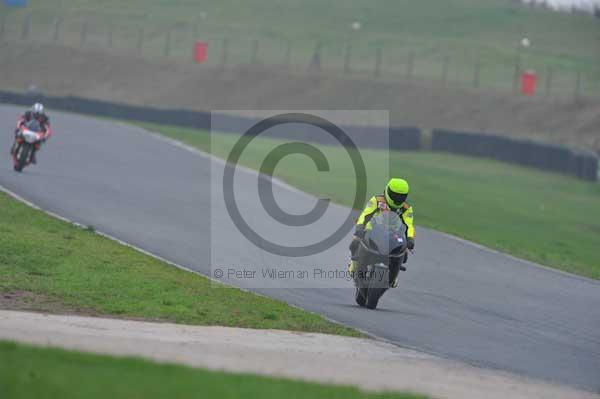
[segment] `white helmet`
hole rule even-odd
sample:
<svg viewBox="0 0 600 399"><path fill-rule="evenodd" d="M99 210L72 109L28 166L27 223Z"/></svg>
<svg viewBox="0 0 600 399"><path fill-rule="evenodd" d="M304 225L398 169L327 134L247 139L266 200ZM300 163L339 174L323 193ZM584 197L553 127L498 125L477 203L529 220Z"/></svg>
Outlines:
<svg viewBox="0 0 600 399"><path fill-rule="evenodd" d="M44 113L44 108L43 104L39 103L35 103L32 107L32 109L31 109L34 114L38 114L43 115Z"/></svg>

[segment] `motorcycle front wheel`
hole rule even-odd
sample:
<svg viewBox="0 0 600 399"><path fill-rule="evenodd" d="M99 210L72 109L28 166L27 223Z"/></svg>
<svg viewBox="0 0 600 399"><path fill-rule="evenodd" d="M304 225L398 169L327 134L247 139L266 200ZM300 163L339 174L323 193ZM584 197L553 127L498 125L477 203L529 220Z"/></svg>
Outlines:
<svg viewBox="0 0 600 399"><path fill-rule="evenodd" d="M21 172L25 166L26 166L31 152L32 146L25 144L20 144L15 151L16 155L15 154L16 161L14 165L14 171Z"/></svg>
<svg viewBox="0 0 600 399"><path fill-rule="evenodd" d="M387 289L383 288L370 288L367 293L366 302L365 306L369 309L376 309L379 300L384 293Z"/></svg>
<svg viewBox="0 0 600 399"><path fill-rule="evenodd" d="M367 295L366 291L368 291L364 288L358 288L358 286L355 290L355 300L358 305L362 307L366 306L367 298L366 294Z"/></svg>

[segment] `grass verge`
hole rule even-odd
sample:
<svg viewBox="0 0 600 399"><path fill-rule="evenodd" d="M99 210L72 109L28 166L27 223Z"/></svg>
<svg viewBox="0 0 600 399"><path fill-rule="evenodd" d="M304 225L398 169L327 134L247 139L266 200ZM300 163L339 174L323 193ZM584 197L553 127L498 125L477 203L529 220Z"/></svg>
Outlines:
<svg viewBox="0 0 600 399"><path fill-rule="evenodd" d="M168 364L160 364L134 358L118 358L47 348L40 348L0 341L0 389L0 397L16 399L23 398L107 398L190 398L194 397L226 399L231 398L342 398L346 399L361 398L417 399L424 397L407 394L370 394L351 387L325 385L242 374L230 374Z"/></svg>
<svg viewBox="0 0 600 399"><path fill-rule="evenodd" d="M592 93L598 92L597 43L597 20L590 15L559 13L525 5L513 0L419 0L381 0L370 2L358 0L332 1L325 6L322 1L271 0L206 0L201 2L152 0L105 0L101 2L86 0L31 0L27 7L9 7L0 5L0 12L8 15L3 26L3 38L54 41L75 47L120 48L157 56L168 54L189 60L194 40L209 42L208 63L217 66L226 59L229 64L257 63L271 65L292 64L304 69L312 57L317 43L323 44L321 57L325 68L341 69L345 62L347 44L352 44L351 68L353 72L372 73L377 48L382 50L384 74L397 76L411 74L433 80L441 80L444 68L449 69L446 79L470 85L476 80L485 85L495 85L510 89L517 58L523 69L534 69L552 84L553 90L571 94L574 90L578 71L583 73L578 84ZM518 47L523 37L530 38L531 47ZM360 30L354 30L352 26L355 21L360 23Z"/></svg>
<svg viewBox="0 0 600 399"><path fill-rule="evenodd" d="M566 271L600 280L600 263L596 254L600 237L600 185L581 181L568 177L489 160L428 152L387 152L367 150L361 152L367 168L369 193L379 193L385 185L388 173L386 165L389 156L390 175L406 177L411 184L411 203L415 210L415 220L418 225L444 231L507 253ZM310 159L294 155L284 158L277 166L274 175L303 190L347 206L351 206L354 196L354 171L343 149L320 146L331 166L330 172L319 173ZM237 137L233 135L221 134L212 135L192 129L145 124L140 124L147 128L223 158L227 157ZM246 148L240 163L257 170L268 152L282 142L271 139L257 138Z"/></svg>
<svg viewBox="0 0 600 399"><path fill-rule="evenodd" d="M318 332L354 336L360 335L357 331L329 322L320 316L269 298L231 288L215 288L209 279L179 269L87 230L56 219L0 193L0 295L25 292L30 295L20 295L27 301L31 301L29 307L19 306L23 309L63 312L68 309L79 313L162 320L178 323ZM42 308L35 297L44 297Z"/></svg>

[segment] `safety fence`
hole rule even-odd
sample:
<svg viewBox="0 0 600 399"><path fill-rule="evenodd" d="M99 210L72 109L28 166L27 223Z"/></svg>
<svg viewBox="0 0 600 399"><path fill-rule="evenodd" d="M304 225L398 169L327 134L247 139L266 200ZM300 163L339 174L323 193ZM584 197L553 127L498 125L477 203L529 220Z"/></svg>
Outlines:
<svg viewBox="0 0 600 399"><path fill-rule="evenodd" d="M495 135L463 132L441 129L433 129L432 134L431 150L472 156L489 158L539 169L566 174L590 181L596 181L598 174L598 156L593 152L555 145ZM14 104L28 106L35 101L44 102L49 108L82 114L208 130L211 128L211 114L208 112L179 109L165 109L116 103L73 96L60 97L29 93L25 94L4 91L0 91L0 103ZM340 127L358 148L379 148L395 150L419 150L423 148L421 128L415 127L390 127L342 125ZM277 130L277 138L283 138L316 142L331 142L318 123L314 126L298 123L294 123L286 128ZM219 131L224 133L243 134L247 129L261 120L256 118L218 114Z"/></svg>
<svg viewBox="0 0 600 399"><path fill-rule="evenodd" d="M493 46L455 45L445 48L434 40L426 41L404 38L373 38L354 31L346 39L315 36L309 39L293 39L281 34L229 33L208 29L205 20L190 16L189 20L158 23L151 18L128 18L115 15L73 15L68 12L30 11L24 9L17 12L0 14L0 42L53 44L82 49L102 49L106 51L126 52L156 58L171 58L193 62L195 45L203 42L202 64L223 69L239 66L268 66L282 68L299 73L319 73L377 79L426 81L440 87L457 87L488 88L499 91L521 93L522 77L527 70L535 70L536 96L585 97L598 97L600 93L600 69L592 56L567 57L553 51L552 42L525 47L516 43L514 51L496 51Z"/></svg>

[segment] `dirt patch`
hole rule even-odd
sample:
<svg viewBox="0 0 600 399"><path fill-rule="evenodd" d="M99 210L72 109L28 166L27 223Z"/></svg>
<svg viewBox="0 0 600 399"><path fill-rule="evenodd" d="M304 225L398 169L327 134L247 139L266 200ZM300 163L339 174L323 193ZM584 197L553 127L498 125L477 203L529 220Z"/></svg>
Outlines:
<svg viewBox="0 0 600 399"><path fill-rule="evenodd" d="M150 59L127 53L106 52L100 49L78 49L55 46L7 42L0 44L0 88L21 91L32 83L48 94L74 95L133 104L150 105L167 108L180 107L195 110L228 109L389 109L392 123L398 125L418 125L428 129L438 127L479 131L523 137L600 150L600 100L544 97L525 98L514 94L497 92L486 89L472 90L453 87L443 87L435 82L356 78L345 78L338 75L294 73L283 68L251 67L240 67L223 71L219 68L195 65L162 58Z"/></svg>
<svg viewBox="0 0 600 399"><path fill-rule="evenodd" d="M148 317L143 317L112 315L99 312L93 309L70 305L59 299L42 294L21 290L14 290L12 291L0 291L0 312L4 310L11 311L18 311L37 312L45 314L62 315L71 315L95 317L111 317L115 319L138 321L145 321L159 323L166 323L170 320Z"/></svg>
<svg viewBox="0 0 600 399"><path fill-rule="evenodd" d="M72 314L96 316L98 313L88 309L84 309L68 305L61 301L45 295L21 290L0 292L0 309L28 311L35 311L54 314Z"/></svg>

